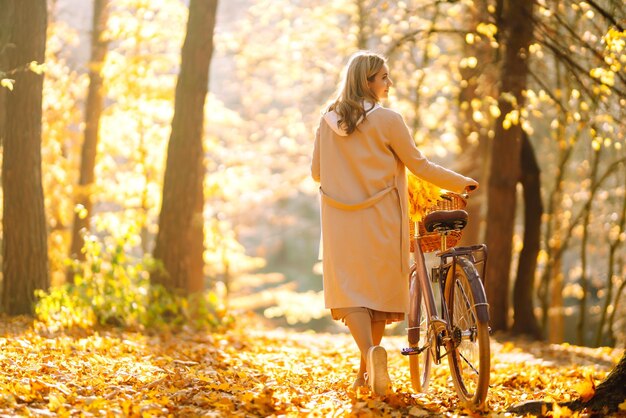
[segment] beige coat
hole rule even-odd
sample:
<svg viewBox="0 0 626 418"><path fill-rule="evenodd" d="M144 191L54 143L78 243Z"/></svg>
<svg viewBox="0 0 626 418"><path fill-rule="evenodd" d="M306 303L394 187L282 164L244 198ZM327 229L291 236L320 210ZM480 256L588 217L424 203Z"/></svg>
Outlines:
<svg viewBox="0 0 626 418"><path fill-rule="evenodd" d="M472 180L428 161L417 148L401 115L392 110L377 106L352 134L348 135L336 126L336 115L333 111L322 118L316 136L311 168L313 180L320 182L323 267L323 282L326 308L362 307L389 312L408 312L409 241L406 168L421 178L447 190L461 192Z"/></svg>

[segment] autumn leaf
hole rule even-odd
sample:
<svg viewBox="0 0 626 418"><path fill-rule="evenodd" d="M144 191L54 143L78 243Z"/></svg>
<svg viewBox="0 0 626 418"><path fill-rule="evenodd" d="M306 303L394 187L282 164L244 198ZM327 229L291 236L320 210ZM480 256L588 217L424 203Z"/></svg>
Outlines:
<svg viewBox="0 0 626 418"><path fill-rule="evenodd" d="M241 317L236 327L211 334L192 331L139 333L108 328L70 333L44 334L28 322L0 321L0 416L78 416L82 415L115 416L260 416L439 416L502 416L509 406L524 401L545 399L560 403L579 398L579 392L570 382L581 379L580 388L590 389L594 378L603 379L608 372L607 358L618 360L622 350L602 348L598 349L520 341L502 341L492 337L492 373L486 411L472 411L460 403L452 386L445 356L439 366L434 364L428 393L414 393L411 388L407 359L399 353L406 342L403 335L384 337L382 344L388 349L389 371L393 381L393 390L382 397L374 396L366 387L354 393L351 388L359 364L358 351L348 333L317 334L262 327L260 318ZM564 407L554 406L544 411L554 417L568 417L576 414ZM626 410L626 401L619 408Z"/></svg>
<svg viewBox="0 0 626 418"><path fill-rule="evenodd" d="M553 406L552 411L552 417L555 418L569 417L573 416L573 412L567 407L560 407L556 402Z"/></svg>
<svg viewBox="0 0 626 418"><path fill-rule="evenodd" d="M4 87L10 90L11 91L13 91L15 80L11 79L3 78L5 79L0 79L0 86Z"/></svg>
<svg viewBox="0 0 626 418"><path fill-rule="evenodd" d="M592 376L588 373L583 381L575 385L575 389L578 393L583 402L587 402L588 400L592 398L595 393L595 383Z"/></svg>
<svg viewBox="0 0 626 418"><path fill-rule="evenodd" d="M40 64L35 61L31 61L29 65L29 70L36 74L40 75L44 73L46 70L46 64Z"/></svg>
<svg viewBox="0 0 626 418"><path fill-rule="evenodd" d="M428 211L436 205L438 201L442 200L442 196L443 190L433 184L423 180L409 172L408 177L408 192L409 214L410 219L416 222L421 221Z"/></svg>

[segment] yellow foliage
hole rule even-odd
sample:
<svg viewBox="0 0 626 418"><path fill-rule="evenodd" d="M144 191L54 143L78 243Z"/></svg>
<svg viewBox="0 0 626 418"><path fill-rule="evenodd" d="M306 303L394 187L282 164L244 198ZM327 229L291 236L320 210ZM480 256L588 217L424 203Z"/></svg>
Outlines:
<svg viewBox="0 0 626 418"><path fill-rule="evenodd" d="M426 211L436 205L439 200L442 200L441 196L444 191L440 188L419 178L411 173L408 173L408 190L409 212L409 216L412 221L417 222L423 219L426 214Z"/></svg>
<svg viewBox="0 0 626 418"><path fill-rule="evenodd" d="M477 25L476 30L477 33L484 35L490 38L490 39L494 39L498 31L498 29L496 25L492 23L482 23L482 22Z"/></svg>
<svg viewBox="0 0 626 418"><path fill-rule="evenodd" d="M4 87L12 91L14 87L14 84L15 80L5 78L0 80L0 86Z"/></svg>
<svg viewBox="0 0 626 418"><path fill-rule="evenodd" d="M35 61L31 61L29 65L29 70L36 74L40 75L44 73L47 69L46 64L40 64Z"/></svg>
<svg viewBox="0 0 626 418"><path fill-rule="evenodd" d="M382 397L373 396L367 388L354 392L350 388L359 366L358 350L348 333L322 334L262 328L259 317L240 317L239 326L223 332L199 333L186 328L174 334L154 332L147 334L110 328L72 333L40 334L23 318L0 320L0 413L4 416L173 416L258 417L262 416L315 417L506 416L506 408L523 401L544 400L560 403L577 398L571 383L583 379L588 367L594 367L594 375L603 378L608 372L606 364L621 356L622 350L596 349L528 342L523 340L511 342L492 341L492 375L488 400L488 410L483 413L469 410L460 404L450 382L450 374L444 357L441 365L434 367L429 392L415 394L411 389L408 362L398 351L406 342L406 336L386 336L382 343L388 348L389 371L393 381L393 391ZM577 412L556 405L544 411L554 417L577 416ZM580 364L582 358L594 364L586 367ZM626 411L625 402L618 407Z"/></svg>
<svg viewBox="0 0 626 418"><path fill-rule="evenodd" d="M578 393L583 402L587 402L588 400L592 398L595 393L595 383L591 374L585 374L585 378L582 382L578 383L574 386L575 389Z"/></svg>
<svg viewBox="0 0 626 418"><path fill-rule="evenodd" d="M553 418L570 417L574 416L574 414L569 408L564 406L565 407L560 407L556 402L553 406L551 415ZM578 415L579 414L575 414L577 417Z"/></svg>
<svg viewBox="0 0 626 418"><path fill-rule="evenodd" d="M78 36L77 32L68 26L52 20L48 27L45 72L43 88L42 137L42 178L49 229L48 248L50 263L50 270L54 285L61 284L65 278L66 262L74 213L74 186L78 180L79 157L82 134L75 128L84 122L79 103L83 100L87 89L86 76L71 70L63 58L63 47L74 42ZM35 63L30 65L33 71L44 70Z"/></svg>

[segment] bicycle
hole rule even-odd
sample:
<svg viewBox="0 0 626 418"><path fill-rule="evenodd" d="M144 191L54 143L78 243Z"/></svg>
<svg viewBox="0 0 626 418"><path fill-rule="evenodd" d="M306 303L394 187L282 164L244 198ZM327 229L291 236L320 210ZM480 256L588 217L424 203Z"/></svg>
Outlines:
<svg viewBox="0 0 626 418"><path fill-rule="evenodd" d="M484 274L487 260L487 248L484 244L462 247L454 247L467 223L468 216L464 209L467 196L448 192L443 196L443 200L418 223L416 230L417 234L412 234L412 250L414 260L410 273L410 308L408 318L408 337L409 347L402 349L402 354L409 357L410 373L413 390L424 393L428 388L432 363L440 364L442 359L447 357L455 389L462 402L469 407L480 408L485 404L490 378L490 336L488 306L481 278ZM429 277L423 252L438 251L439 264L433 266ZM434 291L437 282L442 306L437 310Z"/></svg>

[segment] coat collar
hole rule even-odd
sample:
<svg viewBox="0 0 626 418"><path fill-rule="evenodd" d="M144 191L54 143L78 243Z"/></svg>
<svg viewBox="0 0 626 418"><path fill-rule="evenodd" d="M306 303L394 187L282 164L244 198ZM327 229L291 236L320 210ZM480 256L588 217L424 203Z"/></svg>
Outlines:
<svg viewBox="0 0 626 418"><path fill-rule="evenodd" d="M341 136L348 136L347 132L339 126L338 121L339 117L337 113L333 110L328 112L323 115L323 117L330 127L334 132ZM373 103L369 101L363 101L363 106L366 111L366 115L369 115L378 109L382 107L379 103ZM364 119L362 115L357 122L357 125L361 123Z"/></svg>

